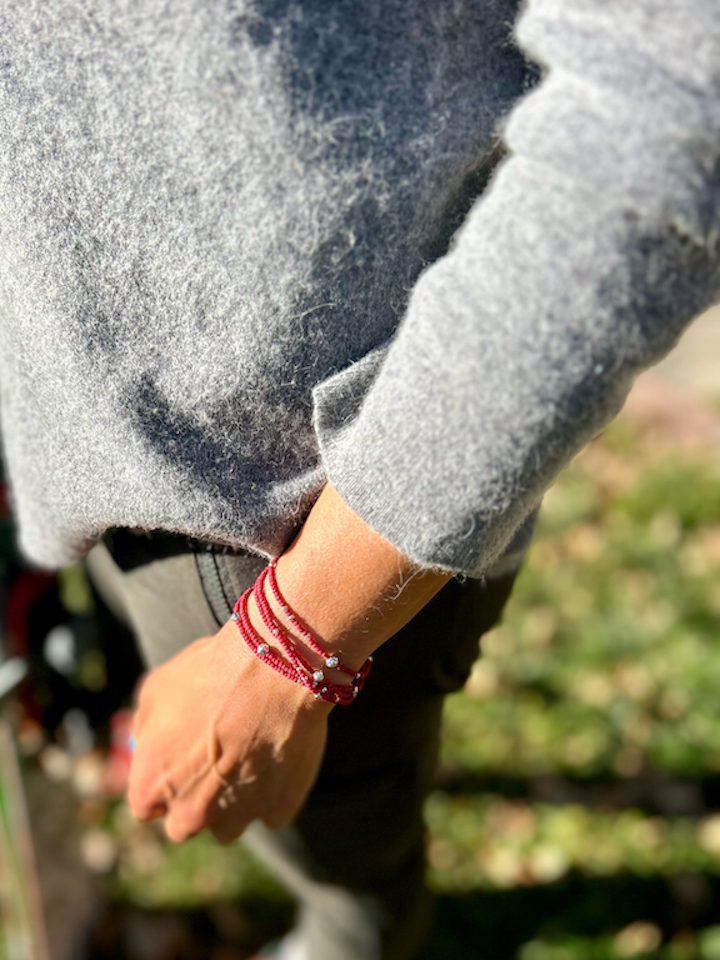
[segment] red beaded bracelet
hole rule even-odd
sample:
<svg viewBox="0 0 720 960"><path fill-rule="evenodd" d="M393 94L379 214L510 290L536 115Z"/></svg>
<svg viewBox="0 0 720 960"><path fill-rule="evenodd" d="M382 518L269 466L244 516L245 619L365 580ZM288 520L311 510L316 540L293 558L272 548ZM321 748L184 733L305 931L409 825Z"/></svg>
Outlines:
<svg viewBox="0 0 720 960"><path fill-rule="evenodd" d="M231 618L236 624L242 638L254 653L276 671L290 680L306 687L317 698L333 704L346 705L353 702L362 688L372 665L372 657L368 658L358 672L343 664L336 655L328 653L322 646L318 638L290 607L280 591L275 573L276 557L258 576L253 587L248 588L236 603ZM270 583L270 588L277 603L294 630L309 648L322 659L326 668L338 670L351 678L349 683L341 684L328 681L322 669L313 668L296 644L298 638L292 635L276 618L265 594L265 582ZM260 616L267 628L277 640L286 660L276 654L255 629L249 618L248 603L250 594L254 595Z"/></svg>
<svg viewBox="0 0 720 960"><path fill-rule="evenodd" d="M336 669L354 678L356 672L340 662L337 656L328 654L322 647L308 627L291 609L280 592L275 571L278 558L274 558L260 576L266 576L274 596L278 604L287 618L309 647L323 659L325 666L329 669Z"/></svg>

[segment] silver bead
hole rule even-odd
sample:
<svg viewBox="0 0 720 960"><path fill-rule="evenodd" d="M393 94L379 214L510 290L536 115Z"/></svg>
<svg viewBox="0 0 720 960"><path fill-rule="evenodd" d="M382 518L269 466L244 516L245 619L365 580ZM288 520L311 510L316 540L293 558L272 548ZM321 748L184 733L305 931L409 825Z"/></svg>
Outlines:
<svg viewBox="0 0 720 960"><path fill-rule="evenodd" d="M237 611L233 611L230 618L233 621L238 621L240 617L239 613Z"/></svg>
<svg viewBox="0 0 720 960"><path fill-rule="evenodd" d="M270 649L267 643L262 643L258 645L256 652L258 656L263 657L267 655Z"/></svg>
<svg viewBox="0 0 720 960"><path fill-rule="evenodd" d="M312 676L314 683L318 683L324 680L324 674L322 670L317 670L313 672Z"/></svg>
<svg viewBox="0 0 720 960"><path fill-rule="evenodd" d="M336 656L329 656L325 661L325 665L330 669L336 668L339 664L339 658Z"/></svg>
<svg viewBox="0 0 720 960"><path fill-rule="evenodd" d="M322 694L319 692L315 692L313 695L316 700L318 700L322 698Z"/></svg>

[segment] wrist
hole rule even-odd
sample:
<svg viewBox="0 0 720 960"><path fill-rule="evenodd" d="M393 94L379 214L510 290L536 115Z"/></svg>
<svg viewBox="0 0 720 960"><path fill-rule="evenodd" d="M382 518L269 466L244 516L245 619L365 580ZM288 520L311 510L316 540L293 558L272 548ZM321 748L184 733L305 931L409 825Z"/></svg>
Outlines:
<svg viewBox="0 0 720 960"><path fill-rule="evenodd" d="M284 709L299 713L309 710L326 716L335 705L315 698L307 688L279 674L262 661L248 646L239 635L236 622L231 619L217 632L215 639L218 645L217 661L223 674L227 676L229 666L236 675L236 682L247 696L258 697L258 703L264 703L269 698L277 701Z"/></svg>
<svg viewBox="0 0 720 960"><path fill-rule="evenodd" d="M231 618L235 624L243 641L256 657L285 678L306 688L317 699L335 704L350 705L361 691L371 667L371 657L359 668L351 667L323 645L323 641L303 621L288 604L279 587L276 576L277 560L273 560L258 576L253 586L248 588L236 602ZM279 615L272 609L266 590L273 597L280 611ZM255 624L251 615L250 602L256 615ZM339 679L331 679L336 670Z"/></svg>
<svg viewBox="0 0 720 960"><path fill-rule="evenodd" d="M367 525L347 507L333 488L327 485L290 548L262 572L254 585L238 600L232 618L245 646L268 667L306 690L314 698L334 704L350 704L359 693L369 671L371 654L415 615L451 575L418 570L412 562Z"/></svg>
<svg viewBox="0 0 720 960"><path fill-rule="evenodd" d="M324 646L357 670L371 654L415 615L451 577L450 573L421 569L369 526L347 506L329 483L325 488L295 540L278 560L276 572L279 584L288 603L322 640Z"/></svg>
<svg viewBox="0 0 720 960"><path fill-rule="evenodd" d="M291 627L290 631L293 644L314 670L324 673L324 678L334 683L350 684L352 678L334 666L328 665L327 660L308 645L304 643L302 637ZM261 615L254 593L248 599L248 612L251 623L259 635L276 652L281 653L277 638ZM335 638L329 642L325 636L319 636L318 638L329 655L333 656L355 670L360 670L367 657L356 663L358 652L352 659L344 656L342 638ZM277 621L282 621L284 611L272 593L266 593L266 600Z"/></svg>

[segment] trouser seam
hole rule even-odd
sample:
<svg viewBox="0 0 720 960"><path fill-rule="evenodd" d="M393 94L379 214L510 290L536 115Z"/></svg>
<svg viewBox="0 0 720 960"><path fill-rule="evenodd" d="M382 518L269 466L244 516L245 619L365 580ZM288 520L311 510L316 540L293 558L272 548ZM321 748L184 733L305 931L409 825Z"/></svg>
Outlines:
<svg viewBox="0 0 720 960"><path fill-rule="evenodd" d="M225 620L229 617L233 610L234 606L232 599L228 596L222 576L219 563L218 556L213 552L212 557L220 589L225 603L226 611Z"/></svg>
<svg viewBox="0 0 720 960"><path fill-rule="evenodd" d="M202 589L211 612L218 626L222 626L229 616L232 609L229 605L220 576L215 556L210 552L194 552L195 565ZM218 614L222 609L222 615Z"/></svg>

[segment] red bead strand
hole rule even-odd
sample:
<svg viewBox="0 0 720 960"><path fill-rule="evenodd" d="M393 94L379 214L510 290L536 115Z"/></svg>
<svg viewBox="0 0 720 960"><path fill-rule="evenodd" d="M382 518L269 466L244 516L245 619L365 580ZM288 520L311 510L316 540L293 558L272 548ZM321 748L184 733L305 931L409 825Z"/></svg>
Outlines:
<svg viewBox="0 0 720 960"><path fill-rule="evenodd" d="M309 628L294 612L286 602L280 591L275 574L276 557L259 575L253 587L247 589L236 603L232 616L245 643L274 670L293 682L303 685L317 698L333 704L346 705L353 702L364 685L364 681L371 669L372 657L368 658L359 670L355 671L341 663L338 657L327 652ZM270 584L271 590L280 608L301 640L322 659L327 669L337 669L351 677L350 683L334 683L325 679L323 669L314 669L296 645L296 639L276 618L265 594L266 579ZM263 623L277 641L289 663L276 654L255 629L249 617L248 600L253 593Z"/></svg>
<svg viewBox="0 0 720 960"><path fill-rule="evenodd" d="M302 638L323 660L327 668L338 670L354 678L358 672L341 663L338 657L330 654L322 648L318 640L307 625L296 615L282 595L278 585L275 571L278 558L273 558L266 570L268 582L276 601Z"/></svg>
<svg viewBox="0 0 720 960"><path fill-rule="evenodd" d="M275 618L265 595L264 588L267 572L267 567L258 577L254 586L253 591L259 613L266 627L278 641L289 660L297 670L302 670L312 675L313 671L311 666L294 646L289 635Z"/></svg>
<svg viewBox="0 0 720 960"><path fill-rule="evenodd" d="M250 620L247 607L252 588L248 588L236 603L232 618L236 623L243 639L258 657L264 660L270 666L288 679L299 684L303 682L301 674L283 661L274 654L269 646L256 631Z"/></svg>

